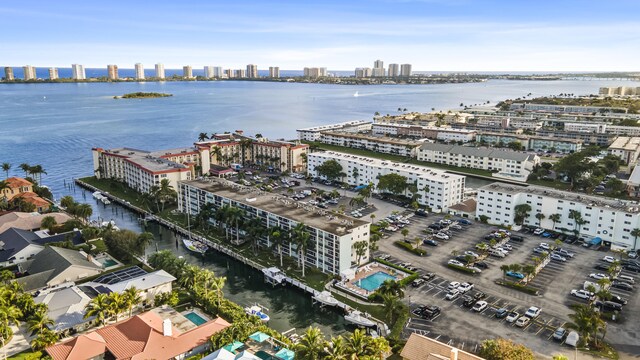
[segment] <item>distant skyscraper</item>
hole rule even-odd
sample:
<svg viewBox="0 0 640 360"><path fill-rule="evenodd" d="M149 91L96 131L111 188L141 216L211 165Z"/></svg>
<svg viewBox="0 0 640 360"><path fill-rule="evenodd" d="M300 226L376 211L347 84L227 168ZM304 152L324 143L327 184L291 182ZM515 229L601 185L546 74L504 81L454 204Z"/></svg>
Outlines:
<svg viewBox="0 0 640 360"><path fill-rule="evenodd" d="M51 69L50 67L48 71L49 73L49 79L51 80L55 80L59 78L58 73L58 69L53 67Z"/></svg>
<svg viewBox="0 0 640 360"><path fill-rule="evenodd" d="M246 66L246 76L249 78L258 78L258 70L257 65L254 64L250 64Z"/></svg>
<svg viewBox="0 0 640 360"><path fill-rule="evenodd" d="M410 77L412 72L412 65L410 64L403 64L401 65L400 76L405 77Z"/></svg>
<svg viewBox="0 0 640 360"><path fill-rule="evenodd" d="M355 77L358 78L364 78L364 69L362 68L356 68L355 71Z"/></svg>
<svg viewBox="0 0 640 360"><path fill-rule="evenodd" d="M219 78L223 77L224 73L223 72L222 67L216 66L218 67L214 67L213 70L214 77Z"/></svg>
<svg viewBox="0 0 640 360"><path fill-rule="evenodd" d="M207 78L213 78L214 76L214 71L213 66L204 66L204 76Z"/></svg>
<svg viewBox="0 0 640 360"><path fill-rule="evenodd" d="M304 77L315 78L322 77L326 77L327 75L327 71L325 67L320 67L322 68L315 67L309 68L305 67L303 72L304 76Z"/></svg>
<svg viewBox="0 0 640 360"><path fill-rule="evenodd" d="M85 80L86 76L85 71L83 65L77 64L72 64L72 78L75 80Z"/></svg>
<svg viewBox="0 0 640 360"><path fill-rule="evenodd" d="M183 77L189 79L193 78L192 66L188 65L187 66L183 66Z"/></svg>
<svg viewBox="0 0 640 360"><path fill-rule="evenodd" d="M372 77L372 69L367 67L363 69L365 79L366 78Z"/></svg>
<svg viewBox="0 0 640 360"><path fill-rule="evenodd" d="M34 67L30 65L25 65L27 66L23 66L24 78L25 81L30 80L35 80L36 78L36 74L35 67Z"/></svg>
<svg viewBox="0 0 640 360"><path fill-rule="evenodd" d="M5 76L5 80L7 81L11 81L15 80L14 75L13 68L11 67L5 67L4 70Z"/></svg>
<svg viewBox="0 0 640 360"><path fill-rule="evenodd" d="M234 73L232 69L226 69L224 72L227 78L229 79L234 77Z"/></svg>
<svg viewBox="0 0 640 360"><path fill-rule="evenodd" d="M155 76L160 79L165 79L165 71L164 66L162 63L159 63L155 64Z"/></svg>
<svg viewBox="0 0 640 360"><path fill-rule="evenodd" d="M272 78L279 78L280 76L280 71L279 67L269 67L269 77Z"/></svg>
<svg viewBox="0 0 640 360"><path fill-rule="evenodd" d="M384 68L384 62L381 60L378 60L374 61L374 68Z"/></svg>
<svg viewBox="0 0 640 360"><path fill-rule="evenodd" d="M143 80L145 79L144 68L143 64L141 63L136 63L135 66L135 79L138 80Z"/></svg>
<svg viewBox="0 0 640 360"><path fill-rule="evenodd" d="M238 78L246 78L247 76L247 75L244 69L239 69L235 70L235 77Z"/></svg>
<svg viewBox="0 0 640 360"><path fill-rule="evenodd" d="M108 74L108 79L111 80L119 80L118 67L117 65L109 65L107 66Z"/></svg>
<svg viewBox="0 0 640 360"><path fill-rule="evenodd" d="M388 69L388 76L391 77L397 77L399 74L399 65L397 64L389 64Z"/></svg>
<svg viewBox="0 0 640 360"><path fill-rule="evenodd" d="M385 75L385 69L383 68L373 68L372 71L372 76L375 77L384 77Z"/></svg>

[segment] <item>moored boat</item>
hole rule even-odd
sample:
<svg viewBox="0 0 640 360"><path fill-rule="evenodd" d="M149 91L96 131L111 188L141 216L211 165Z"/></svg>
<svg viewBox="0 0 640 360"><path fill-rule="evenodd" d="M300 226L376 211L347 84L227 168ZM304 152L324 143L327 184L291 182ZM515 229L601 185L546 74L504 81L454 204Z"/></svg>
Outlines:
<svg viewBox="0 0 640 360"><path fill-rule="evenodd" d="M208 250L208 246L205 244L199 241L183 238L182 240L185 247L190 251L198 253L203 254Z"/></svg>
<svg viewBox="0 0 640 360"><path fill-rule="evenodd" d="M257 316L263 322L268 322L270 319L269 315L267 315L264 311L266 308L263 307L258 304L254 304L256 305L245 307L245 312L249 315Z"/></svg>
<svg viewBox="0 0 640 360"><path fill-rule="evenodd" d="M314 300L324 305L332 306L336 306L338 304L338 300L334 298L330 292L328 291L322 291L313 297Z"/></svg>
<svg viewBox="0 0 640 360"><path fill-rule="evenodd" d="M355 310L353 311L352 311L348 314L344 316L345 320L350 323L354 324L358 326L367 327L371 327L376 325L374 321L373 321L366 316L367 315L362 313L359 311Z"/></svg>

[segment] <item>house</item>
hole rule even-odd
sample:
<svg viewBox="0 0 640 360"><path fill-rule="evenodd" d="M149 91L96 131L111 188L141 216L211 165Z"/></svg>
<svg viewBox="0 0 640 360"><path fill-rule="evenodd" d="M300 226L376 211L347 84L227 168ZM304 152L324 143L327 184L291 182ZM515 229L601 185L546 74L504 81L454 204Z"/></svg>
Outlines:
<svg viewBox="0 0 640 360"><path fill-rule="evenodd" d="M84 283L83 286L87 286L103 292L105 291L123 293L126 289L134 287L141 292L139 294L142 298L143 303L152 304L156 296L163 293L168 293L172 291L172 282L177 279L164 270L160 270L149 273L137 266L133 266L128 268L105 274L90 282Z"/></svg>
<svg viewBox="0 0 640 360"><path fill-rule="evenodd" d="M456 215L461 217L474 219L475 218L477 203L475 198L469 198L457 204L450 206L448 210L448 214Z"/></svg>
<svg viewBox="0 0 640 360"><path fill-rule="evenodd" d="M46 214L19 212L10 212L0 216L0 234L10 228L14 228L31 231L40 229L42 220L45 216L52 216L59 225L71 219L71 217L63 213L52 213Z"/></svg>
<svg viewBox="0 0 640 360"><path fill-rule="evenodd" d="M30 260L21 265L24 272L28 273L28 275L14 280L22 285L25 291L31 291L45 287L49 287L97 275L103 271L102 265L84 252L51 246L47 246L46 248L37 254Z"/></svg>
<svg viewBox="0 0 640 360"><path fill-rule="evenodd" d="M461 350L425 336L414 333L412 333L400 354L403 360L485 360L483 358Z"/></svg>
<svg viewBox="0 0 640 360"><path fill-rule="evenodd" d="M16 177L11 177L5 180L8 186L7 188L0 191L0 199L4 199L6 201L14 203L20 199L35 206L35 210L41 213L49 210L51 203L37 195L33 190L33 184L30 182L24 179Z"/></svg>
<svg viewBox="0 0 640 360"><path fill-rule="evenodd" d="M220 317L198 326L192 323L187 326L184 322L178 323L173 320L187 319L174 311L153 310L79 336L67 341L46 348L46 352L55 360L115 359L143 360L148 359L181 359L201 353L208 349L210 337L232 325Z"/></svg>
<svg viewBox="0 0 640 360"><path fill-rule="evenodd" d="M4 267L24 262L28 260L44 249L46 244L66 241L68 238L75 246L83 242L81 231L73 231L65 233L50 235L44 231L33 232L16 228L10 228L0 234L0 266Z"/></svg>

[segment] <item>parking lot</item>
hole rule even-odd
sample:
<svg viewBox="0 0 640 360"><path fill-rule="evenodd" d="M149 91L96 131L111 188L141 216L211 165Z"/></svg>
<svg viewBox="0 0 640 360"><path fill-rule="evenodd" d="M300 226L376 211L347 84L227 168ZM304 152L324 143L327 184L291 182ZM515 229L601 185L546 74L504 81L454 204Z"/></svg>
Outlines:
<svg viewBox="0 0 640 360"><path fill-rule="evenodd" d="M593 268L608 253L562 243L562 247L576 255L564 262L551 260L529 285L539 290L540 296L531 295L494 283L504 276L499 266L506 264L532 264L535 255L532 250L542 242L554 242L532 234L516 233L525 237L523 242L509 241L512 249L504 258L490 256L483 260L489 267L478 274L472 275L447 268L447 261L453 257L452 252L462 254L466 251L478 251L475 247L495 226L474 223L463 230L453 231L449 240L438 240L438 246L423 246L429 253L426 257L420 257L394 246L393 242L402 239L402 234L394 233L387 239L379 243L380 253L390 254L389 260L395 263L410 262L422 273L433 272L437 276L416 288L408 287L406 300L413 310L421 305L435 305L443 310L435 319L427 320L414 316L406 326L405 333L418 332L466 349L471 350L484 339L499 336L522 342L536 351L547 356L560 352L569 353L573 349L551 340L554 331L569 321L568 314L572 312L568 305L587 302L570 295L571 289L582 289L585 280L589 280L589 274L603 272ZM640 354L635 333L640 330L638 310L640 303L635 293L613 288L611 292L629 300L615 323L610 321L607 330L607 338L616 348L629 354ZM462 296L452 301L445 300L449 281L473 282L476 290L487 294L488 307L479 313L474 312L469 308L462 306ZM495 317L496 309L503 308L523 314L531 305L542 308L541 315L522 328ZM426 235L421 231L429 225L442 219L443 215L433 215L426 218L414 216L407 228L410 232L409 238ZM623 270L622 274L637 278L635 274Z"/></svg>

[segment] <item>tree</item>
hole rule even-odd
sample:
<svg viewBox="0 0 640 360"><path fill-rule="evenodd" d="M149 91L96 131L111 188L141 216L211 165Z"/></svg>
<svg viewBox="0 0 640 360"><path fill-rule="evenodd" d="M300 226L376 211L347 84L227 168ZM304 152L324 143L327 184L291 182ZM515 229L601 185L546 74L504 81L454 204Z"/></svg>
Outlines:
<svg viewBox="0 0 640 360"><path fill-rule="evenodd" d="M302 276L305 277L305 267L306 253L309 246L311 246L311 235L306 229L306 225L302 223L298 223L292 230L293 240L297 247L298 253L299 264L301 264L302 270Z"/></svg>
<svg viewBox="0 0 640 360"><path fill-rule="evenodd" d="M48 317L46 311L38 311L33 314L27 319L27 323L28 329L31 333L38 333L45 330L50 326L54 324L54 321Z"/></svg>
<svg viewBox="0 0 640 360"><path fill-rule="evenodd" d="M481 345L480 354L483 357L488 360L534 360L534 354L530 349L521 344L517 344L510 340L499 338L497 339L491 339L483 341Z"/></svg>
<svg viewBox="0 0 640 360"><path fill-rule="evenodd" d="M398 281L392 280L385 280L381 285L378 291L381 295L387 294L392 295L399 298L404 298L404 291L402 286Z"/></svg>
<svg viewBox="0 0 640 360"><path fill-rule="evenodd" d="M243 210L239 208L235 207L229 207L226 213L226 221L235 225L236 237L236 242L239 243L239 237L240 231L239 226L240 224L243 220Z"/></svg>
<svg viewBox="0 0 640 360"><path fill-rule="evenodd" d="M95 316L99 324L104 325L106 320L110 313L109 299L107 294L99 294L89 302L85 309L84 320Z"/></svg>
<svg viewBox="0 0 640 360"><path fill-rule="evenodd" d="M573 219L574 221L574 231L578 231L579 233L579 226L580 226L585 223L584 222L581 214L579 211L571 209L570 211L569 209L569 219Z"/></svg>
<svg viewBox="0 0 640 360"><path fill-rule="evenodd" d="M389 173L391 174L383 175L378 177L378 183L377 187L379 191L385 192L389 192L395 195L403 194L407 187L407 177L393 173Z"/></svg>
<svg viewBox="0 0 640 360"><path fill-rule="evenodd" d="M386 293L382 295L382 298L384 307L385 317L387 324L393 324L397 319L401 311L404 310L402 304L396 296L392 294Z"/></svg>
<svg viewBox="0 0 640 360"><path fill-rule="evenodd" d="M503 273L503 280L506 279L506 274L509 270L510 272L510 266L506 264L504 264L500 266L500 269Z"/></svg>
<svg viewBox="0 0 640 360"><path fill-rule="evenodd" d="M514 209L514 222L519 225L522 225L525 219L529 216L529 212L532 210L531 206L528 204L519 204L521 205L516 205Z"/></svg>
<svg viewBox="0 0 640 360"><path fill-rule="evenodd" d="M358 241L353 244L353 249L357 257L357 261L356 259L357 264L360 264L360 261L362 257L366 254L368 247L368 245L366 241L362 240L363 241Z"/></svg>
<svg viewBox="0 0 640 360"><path fill-rule="evenodd" d="M68 209L76 204L75 200L71 196L67 195L68 196L63 196L60 201L60 205L64 208Z"/></svg>
<svg viewBox="0 0 640 360"><path fill-rule="evenodd" d="M52 230L57 224L57 222L53 216L46 216L42 219L41 224L41 229Z"/></svg>
<svg viewBox="0 0 640 360"><path fill-rule="evenodd" d="M86 222L88 222L88 219L92 216L93 212L93 209L90 204L82 203L83 204L78 204L71 209L75 209L72 212L78 217L82 219Z"/></svg>
<svg viewBox="0 0 640 360"><path fill-rule="evenodd" d="M338 337L333 337L327 344L324 350L326 355L324 360L347 360L345 340L341 335L336 336Z"/></svg>
<svg viewBox="0 0 640 360"><path fill-rule="evenodd" d="M640 228L634 228L630 233L630 235L634 237L634 243L633 250L634 250L638 249L637 244L637 239L639 235L640 237Z"/></svg>
<svg viewBox="0 0 640 360"><path fill-rule="evenodd" d="M555 224L561 220L561 215L556 213L550 215L549 218L553 223L553 230L555 230Z"/></svg>
<svg viewBox="0 0 640 360"><path fill-rule="evenodd" d="M56 343L59 337L57 333L47 328L40 331L36 337L32 340L30 344L31 348L35 351L40 351Z"/></svg>
<svg viewBox="0 0 640 360"><path fill-rule="evenodd" d="M134 285L132 287L125 289L123 293L124 299L124 303L128 309L128 313L129 319L132 315L133 308L137 306L142 302L142 298L138 289Z"/></svg>
<svg viewBox="0 0 640 360"><path fill-rule="evenodd" d="M319 328L315 327L309 327L301 337L295 348L296 352L296 358L303 360L313 360L320 359L323 354L325 346L325 341L322 333Z"/></svg>
<svg viewBox="0 0 640 360"><path fill-rule="evenodd" d="M125 310L126 306L126 301L125 296L117 292L113 292L108 295L108 309L110 316L115 316L116 323L117 322L121 313Z"/></svg>
<svg viewBox="0 0 640 360"><path fill-rule="evenodd" d="M407 237L409 233L409 229L405 227L401 231L401 233L405 241L406 241L406 237Z"/></svg>
<svg viewBox="0 0 640 360"><path fill-rule="evenodd" d="M217 307L220 308L222 299L224 298L223 293L223 289L227 279L226 277L215 277L215 276L210 280L210 285L216 294L217 303Z"/></svg>
<svg viewBox="0 0 640 360"><path fill-rule="evenodd" d="M546 216L542 213L536 213L535 216L538 221L538 226L541 227L541 222Z"/></svg>
<svg viewBox="0 0 640 360"><path fill-rule="evenodd" d="M315 171L319 174L317 175L323 176L327 179L333 181L342 177L343 171L343 166L337 161L332 159L326 161L320 165L316 166Z"/></svg>
<svg viewBox="0 0 640 360"><path fill-rule="evenodd" d="M152 233L148 232L144 232L140 234L139 234L136 239L135 244L136 255L143 256L145 253L146 248L151 244L154 239L154 235Z"/></svg>
<svg viewBox="0 0 640 360"><path fill-rule="evenodd" d="M286 237L283 229L279 227L273 227L268 230L269 236L269 241L272 246L276 248L280 261L280 267L283 268L282 246Z"/></svg>
<svg viewBox="0 0 640 360"><path fill-rule="evenodd" d="M597 349L598 345L597 334L603 322L600 318L599 313L595 311L595 309L589 305L581 304L572 306L574 313L568 315L572 322L568 323L566 327L578 332L582 340L586 344L593 344Z"/></svg>
<svg viewBox="0 0 640 360"><path fill-rule="evenodd" d="M28 177L31 167L30 165L26 163L21 163L23 164L20 164L19 168L24 171L25 175L25 178Z"/></svg>
<svg viewBox="0 0 640 360"><path fill-rule="evenodd" d="M208 134L205 132L201 132L198 136L198 141L202 142L208 139Z"/></svg>
<svg viewBox="0 0 640 360"><path fill-rule="evenodd" d="M6 175L7 180L9 176L9 171L11 168L11 164L9 163L3 163L2 166L2 170L5 171Z"/></svg>

